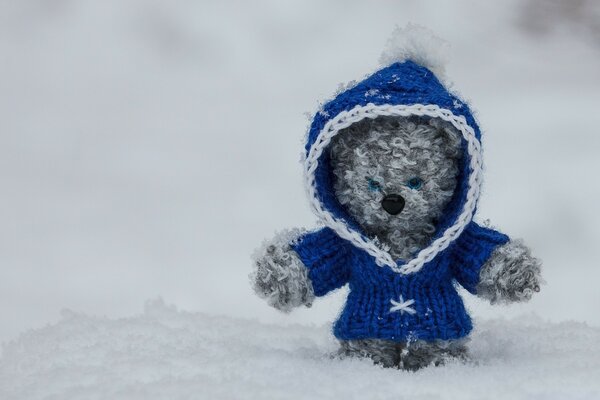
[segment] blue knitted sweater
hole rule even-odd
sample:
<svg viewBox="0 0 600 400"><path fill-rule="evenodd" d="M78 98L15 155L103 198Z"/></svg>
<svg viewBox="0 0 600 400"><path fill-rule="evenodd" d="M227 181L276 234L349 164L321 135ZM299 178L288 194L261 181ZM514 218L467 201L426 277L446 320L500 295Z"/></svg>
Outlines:
<svg viewBox="0 0 600 400"><path fill-rule="evenodd" d="M326 228L306 234L291 244L306 267L316 296L322 296L349 283L350 291L344 309L334 327L335 336L343 340L373 338L401 341L413 339L427 340L460 338L468 334L472 328L471 321L455 288L456 282L474 294L479 280L479 271L496 247L509 241L507 236L494 230L480 226L471 221L451 243L418 271L410 274L400 274L385 266L378 265L374 257L341 236L329 220L324 220ZM326 124L341 113L366 104L383 105L435 105L463 118L473 130L478 141L481 134L468 105L446 89L430 70L411 61L406 61L383 68L356 85L339 94L325 105L315 116L308 134L306 147L307 155L319 140L319 135L327 129ZM323 151L314 174L314 180L317 190L316 199L337 221L342 221L349 230L365 236L361 229L335 197L328 151ZM447 228L453 226L465 205L471 171L468 161L467 144L463 143L464 155L455 192L440 221L432 241L441 236Z"/></svg>

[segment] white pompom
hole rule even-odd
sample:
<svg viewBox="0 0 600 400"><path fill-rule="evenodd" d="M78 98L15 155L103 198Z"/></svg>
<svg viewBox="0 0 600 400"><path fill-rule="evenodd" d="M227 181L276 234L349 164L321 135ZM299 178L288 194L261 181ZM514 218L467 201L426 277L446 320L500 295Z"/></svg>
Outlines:
<svg viewBox="0 0 600 400"><path fill-rule="evenodd" d="M445 65L449 57L449 52L450 48L449 43L438 37L430 30L422 26L409 23L405 28L396 27L388 41L385 49L380 58L380 63L387 66L396 62L401 62L410 60L429 69L441 80L445 80Z"/></svg>

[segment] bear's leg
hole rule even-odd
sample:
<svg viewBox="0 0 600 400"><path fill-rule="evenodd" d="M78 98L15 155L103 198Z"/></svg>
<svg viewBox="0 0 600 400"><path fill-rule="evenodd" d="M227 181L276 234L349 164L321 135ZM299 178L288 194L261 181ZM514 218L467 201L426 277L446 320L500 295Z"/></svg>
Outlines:
<svg viewBox="0 0 600 400"><path fill-rule="evenodd" d="M378 339L362 339L360 340L356 340L340 341L341 346L338 352L339 356L359 357L363 358L367 357L373 360L373 362L387 368L393 367L397 368L400 361L400 352L402 348L402 345L398 343L390 341Z"/></svg>
<svg viewBox="0 0 600 400"><path fill-rule="evenodd" d="M443 365L448 359L455 358L466 360L468 359L468 351L467 346L468 338L454 340L438 340L429 342L420 340L409 342L401 352L399 367L408 370L415 371L421 368L433 365L436 366Z"/></svg>

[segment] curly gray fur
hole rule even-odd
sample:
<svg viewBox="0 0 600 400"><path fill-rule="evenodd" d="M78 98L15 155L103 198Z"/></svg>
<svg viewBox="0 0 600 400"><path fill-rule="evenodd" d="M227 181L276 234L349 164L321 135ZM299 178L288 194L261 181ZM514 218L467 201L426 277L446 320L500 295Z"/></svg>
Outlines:
<svg viewBox="0 0 600 400"><path fill-rule="evenodd" d="M402 346L400 343L378 339L363 339L359 340L340 341L340 347L337 354L340 357L346 357L369 358L376 364L380 365L386 368L398 367L400 362L400 357Z"/></svg>
<svg viewBox="0 0 600 400"><path fill-rule="evenodd" d="M334 189L339 201L368 234L377 239L394 257L408 259L428 244L435 230L436 219L440 217L445 207L451 198L457 183L458 163L462 155L460 134L451 126L436 119L380 117L373 120L367 119L346 128L332 140L330 155L335 178ZM404 210L399 215L390 215L382 209L381 202L384 196L392 193L401 195L406 201ZM422 187L417 190L407 187L407 182L414 176L423 180ZM369 187L369 179L376 181L381 186L381 191L372 191Z"/></svg>
<svg viewBox="0 0 600 400"><path fill-rule="evenodd" d="M344 341L340 341L340 348L337 354L342 357L351 357L370 358L373 362L386 368L396 368L413 371L432 365L437 366L445 364L448 360L453 359L468 360L468 355L467 346L468 338L456 340L439 340L428 342L419 340L402 343L378 339L368 339Z"/></svg>
<svg viewBox="0 0 600 400"><path fill-rule="evenodd" d="M503 302L525 301L530 299L535 292L539 292L542 281L541 274L541 264L540 260L532 256L529 248L520 240L514 240L496 248L489 259L480 270L480 281L477 287L478 296L488 299L492 304Z"/></svg>
<svg viewBox="0 0 600 400"><path fill-rule="evenodd" d="M307 275L308 271L290 245L295 240L302 234L302 230L291 230L279 233L270 241L263 244L262 248L258 249L254 257L255 261L255 268L250 276L254 290L259 297L266 299L269 304L275 308L284 312L289 312L294 308L303 305L310 307L315 297L311 282Z"/></svg>

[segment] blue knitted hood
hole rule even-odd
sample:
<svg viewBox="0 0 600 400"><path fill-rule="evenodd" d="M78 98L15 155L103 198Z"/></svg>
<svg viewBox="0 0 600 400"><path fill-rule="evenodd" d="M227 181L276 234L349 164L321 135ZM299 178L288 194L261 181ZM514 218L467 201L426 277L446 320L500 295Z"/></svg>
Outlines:
<svg viewBox="0 0 600 400"><path fill-rule="evenodd" d="M306 143L305 180L310 201L314 211L324 224L334 230L339 236L365 251L376 259L378 265L389 267L397 273L406 274L417 272L460 236L467 224L471 221L479 194L481 179L481 161L480 130L467 104L446 89L430 70L412 61L394 63L374 73L359 83L347 89L325 104L315 116L309 130ZM333 175L330 165L329 152L325 151L331 140L339 131L365 118L375 118L383 115L404 117L409 116L425 116L442 119L452 124L462 135L464 153L458 179L458 184L453 197L437 227L437 231L430 244L411 260L394 260L389 253L379 247L371 238L367 237L335 197L333 187Z"/></svg>

